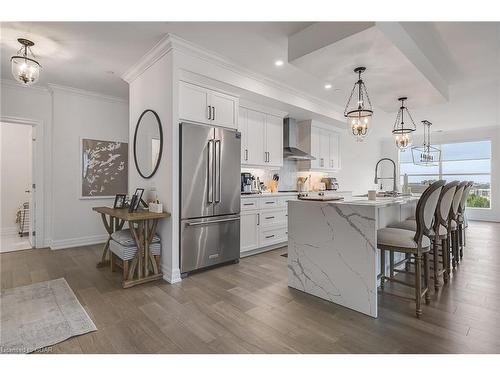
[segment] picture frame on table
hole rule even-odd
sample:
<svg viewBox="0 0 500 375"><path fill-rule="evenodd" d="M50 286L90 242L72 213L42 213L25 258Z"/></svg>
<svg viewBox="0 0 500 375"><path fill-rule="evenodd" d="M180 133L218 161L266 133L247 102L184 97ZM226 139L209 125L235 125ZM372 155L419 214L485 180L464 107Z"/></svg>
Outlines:
<svg viewBox="0 0 500 375"><path fill-rule="evenodd" d="M119 208L117 209L125 208L126 198L126 194L116 194L115 197L113 208Z"/></svg>
<svg viewBox="0 0 500 375"><path fill-rule="evenodd" d="M138 199L137 199L138 197L135 193L131 198L129 204L128 212L132 213L133 212L136 210L136 207Z"/></svg>

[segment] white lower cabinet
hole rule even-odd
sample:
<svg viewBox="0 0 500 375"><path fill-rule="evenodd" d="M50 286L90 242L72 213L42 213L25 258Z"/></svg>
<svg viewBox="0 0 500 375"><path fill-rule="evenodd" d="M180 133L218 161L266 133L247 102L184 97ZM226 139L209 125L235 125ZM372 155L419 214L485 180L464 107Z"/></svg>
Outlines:
<svg viewBox="0 0 500 375"><path fill-rule="evenodd" d="M247 251L253 250L259 247L259 211L247 211L241 212L240 219L240 252L243 253Z"/></svg>
<svg viewBox="0 0 500 375"><path fill-rule="evenodd" d="M241 241L240 250L241 256L258 252L261 250L269 250L274 245L281 244L287 241L288 227L287 201L298 199L294 196L289 196L269 197L261 196L257 198L242 198L241 203L242 210L241 215L240 237Z"/></svg>

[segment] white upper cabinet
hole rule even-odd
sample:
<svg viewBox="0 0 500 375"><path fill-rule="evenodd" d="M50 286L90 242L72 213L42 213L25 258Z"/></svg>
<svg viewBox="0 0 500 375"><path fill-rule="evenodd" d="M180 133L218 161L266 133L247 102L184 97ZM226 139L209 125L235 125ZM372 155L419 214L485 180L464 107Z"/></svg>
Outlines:
<svg viewBox="0 0 500 375"><path fill-rule="evenodd" d="M271 115L266 115L266 129L265 140L267 156L267 165L275 167L283 166L283 119L279 117Z"/></svg>
<svg viewBox="0 0 500 375"><path fill-rule="evenodd" d="M209 105L208 103L209 93L207 89L194 85L186 83L181 81L179 88L179 117L184 120L200 122L205 123L209 121Z"/></svg>
<svg viewBox="0 0 500 375"><path fill-rule="evenodd" d="M210 89L182 81L179 82L179 118L188 121L192 121L236 129L238 126L238 116L239 98Z"/></svg>
<svg viewBox="0 0 500 375"><path fill-rule="evenodd" d="M248 108L240 107L238 128L242 135L241 142L242 146L241 155L241 161L242 165L270 167L279 167L283 165L283 119L277 116L265 113Z"/></svg>
<svg viewBox="0 0 500 375"><path fill-rule="evenodd" d="M312 121L305 121L299 125L299 143L302 150L309 153L316 158L316 160L306 161L299 161L299 170L337 171L341 168L340 157L340 135L336 130L328 129L325 125L319 126Z"/></svg>

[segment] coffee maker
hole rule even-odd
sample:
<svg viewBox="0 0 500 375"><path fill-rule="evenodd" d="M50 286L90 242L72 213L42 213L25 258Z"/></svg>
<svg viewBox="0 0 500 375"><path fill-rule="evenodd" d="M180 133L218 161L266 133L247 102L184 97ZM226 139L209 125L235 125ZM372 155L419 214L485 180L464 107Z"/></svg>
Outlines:
<svg viewBox="0 0 500 375"><path fill-rule="evenodd" d="M247 172L243 172L245 173L241 173L241 193L245 194L249 194L252 193L253 184L254 178L252 174Z"/></svg>

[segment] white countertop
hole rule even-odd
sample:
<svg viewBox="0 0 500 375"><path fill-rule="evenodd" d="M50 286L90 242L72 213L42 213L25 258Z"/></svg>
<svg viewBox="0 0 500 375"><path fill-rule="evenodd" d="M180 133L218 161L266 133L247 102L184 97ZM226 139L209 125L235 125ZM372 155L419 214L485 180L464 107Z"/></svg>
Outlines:
<svg viewBox="0 0 500 375"><path fill-rule="evenodd" d="M300 193L296 192L278 192L274 193L268 192L264 192L260 194L241 194L241 198L267 198L271 197L290 196L296 196ZM324 191L325 195L346 194L352 194L352 191L336 191L330 190L332 191ZM309 195L318 195L319 192L308 192Z"/></svg>
<svg viewBox="0 0 500 375"><path fill-rule="evenodd" d="M366 197L355 197L351 198L341 201L314 201L298 200L297 202L308 204L319 204L342 205L369 206L378 207L385 207L395 205L400 205L416 201L420 198L416 196L412 196L410 197L399 197L395 198L391 197L379 197L375 200L370 200Z"/></svg>

